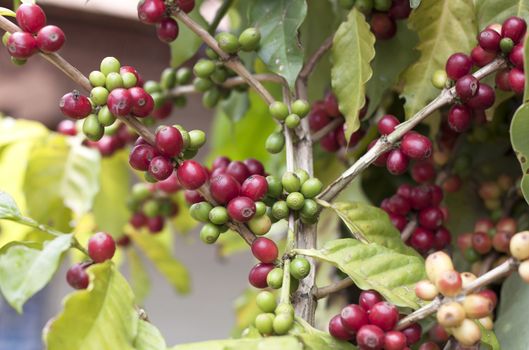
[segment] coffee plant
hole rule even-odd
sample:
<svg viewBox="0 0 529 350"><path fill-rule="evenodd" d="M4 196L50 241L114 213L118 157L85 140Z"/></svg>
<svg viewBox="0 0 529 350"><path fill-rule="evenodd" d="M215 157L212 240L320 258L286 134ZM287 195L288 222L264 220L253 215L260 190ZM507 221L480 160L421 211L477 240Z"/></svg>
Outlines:
<svg viewBox="0 0 529 350"><path fill-rule="evenodd" d="M42 56L79 86L56 102L65 118L53 132L38 123L2 116L0 140L0 291L8 304L21 313L25 302L48 284L67 255L70 259L65 279L74 290L64 301L64 309L43 329L43 342L49 350L80 349L196 350L205 349L335 349L340 350L527 349L529 298L529 198L528 158L529 154L529 85L525 85L525 54L529 5L526 0L224 0L210 24L200 15L201 0L140 0L137 6L138 20L153 27L153 38L169 44L173 55L170 68L160 67L160 80L143 81L140 68L125 65L127 57L104 57L86 76L59 54L68 37L59 27L47 23L45 11L32 1L15 2L14 9L0 8L0 26L5 32L1 40L14 65L21 66L35 55ZM172 236L190 231L199 223L198 236L203 243L217 245L223 257L248 249L257 261L248 271L249 288L237 310L237 326L231 339L169 347L142 307L150 286L139 252L150 260L179 294L189 293L191 284L188 269L171 253ZM212 135L165 122L177 110L186 104L186 95L199 93L205 107L216 110ZM224 32L217 27L230 12L230 24ZM125 263L132 272L127 280L119 270ZM208 143L211 150L207 155L200 149Z"/></svg>

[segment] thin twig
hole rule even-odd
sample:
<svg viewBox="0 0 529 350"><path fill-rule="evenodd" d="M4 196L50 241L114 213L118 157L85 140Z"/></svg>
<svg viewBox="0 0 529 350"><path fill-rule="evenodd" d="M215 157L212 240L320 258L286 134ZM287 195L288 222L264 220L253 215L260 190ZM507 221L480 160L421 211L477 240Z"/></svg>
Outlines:
<svg viewBox="0 0 529 350"><path fill-rule="evenodd" d="M222 4L217 11L213 20L208 29L208 33L212 35L214 34L217 28L220 23L233 3L233 0L225 0Z"/></svg>
<svg viewBox="0 0 529 350"><path fill-rule="evenodd" d="M313 143L319 141L329 133L344 123L344 118L340 116L339 117L333 118L333 119L330 123L326 125L321 129L311 135L311 138Z"/></svg>
<svg viewBox="0 0 529 350"><path fill-rule="evenodd" d="M411 236L414 230L417 228L418 224L416 219L414 219L408 222L408 223L401 233L401 238L403 242L406 242Z"/></svg>
<svg viewBox="0 0 529 350"><path fill-rule="evenodd" d="M324 298L331 294L338 292L349 287L353 285L355 283L349 278L345 278L341 280L324 287L318 288L315 290L314 295L315 298L320 299Z"/></svg>

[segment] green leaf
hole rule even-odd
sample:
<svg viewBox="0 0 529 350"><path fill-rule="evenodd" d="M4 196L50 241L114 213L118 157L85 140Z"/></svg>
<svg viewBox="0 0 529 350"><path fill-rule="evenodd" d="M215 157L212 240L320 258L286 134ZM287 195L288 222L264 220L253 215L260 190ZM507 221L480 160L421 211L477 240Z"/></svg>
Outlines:
<svg viewBox="0 0 529 350"><path fill-rule="evenodd" d="M8 144L15 142L19 142L22 140L27 140L41 137L46 135L50 132L40 123L32 121L15 119L8 117L0 118L0 148Z"/></svg>
<svg viewBox="0 0 529 350"><path fill-rule="evenodd" d="M402 241L400 233L391 222L387 213L379 208L364 203L354 202L338 202L333 204L331 208L335 211L348 227L355 238L365 243L376 243L382 246L399 253L416 257L421 257L416 251L408 246Z"/></svg>
<svg viewBox="0 0 529 350"><path fill-rule="evenodd" d="M487 25L497 23L501 24L506 18L513 16L518 16L526 19L529 15L529 0L476 0L476 6L478 11L479 27L481 29L485 28Z"/></svg>
<svg viewBox="0 0 529 350"><path fill-rule="evenodd" d="M265 0L254 0L249 10L249 22L260 29L261 35L260 49L258 51L259 56L271 71L284 77L291 89L293 89L296 79L303 65L304 52L298 38L298 31L305 18L307 11L307 5L305 0L277 0L273 1Z"/></svg>
<svg viewBox="0 0 529 350"><path fill-rule="evenodd" d="M410 0L410 7L414 9L420 6L422 0Z"/></svg>
<svg viewBox="0 0 529 350"><path fill-rule="evenodd" d="M8 17L6 16L12 17L16 17L16 13L13 11L9 9L4 7L0 7L0 16Z"/></svg>
<svg viewBox="0 0 529 350"><path fill-rule="evenodd" d="M527 45L529 42L528 36L525 36L524 45L524 57L529 57L529 49ZM524 91L524 99L523 97L524 103L525 103L529 102L529 86L526 85ZM527 69L529 69L529 60L524 60L524 71L527 72ZM526 80L529 73L526 73L525 72Z"/></svg>
<svg viewBox="0 0 529 350"><path fill-rule="evenodd" d="M86 147L81 144L79 139L69 139L70 145L70 150L66 162L64 172L60 186L60 193L64 201L65 205L69 208L79 217L88 212L92 207L95 197L99 190L100 166L101 158L100 154L97 150Z"/></svg>
<svg viewBox="0 0 529 350"><path fill-rule="evenodd" d="M244 92L232 91L230 94L229 98L220 102L219 106L222 110L222 114L223 113L233 121L237 122L245 115L249 107L249 102L248 93Z"/></svg>
<svg viewBox="0 0 529 350"><path fill-rule="evenodd" d="M174 41L170 44L171 52L171 67L178 67L194 56L202 44L202 40L185 25L180 25L179 30L178 39ZM199 9L203 1L201 0L196 0L196 8L188 15L202 27L207 27L207 24L201 15Z"/></svg>
<svg viewBox="0 0 529 350"><path fill-rule="evenodd" d="M311 249L296 249L297 253L329 262L347 274L361 290L373 289L378 291L390 302L403 307L418 308L420 303L414 292L414 287L417 282L426 278L423 258L398 253L375 243L365 244L353 239L340 239L327 242L321 250Z"/></svg>
<svg viewBox="0 0 529 350"><path fill-rule="evenodd" d="M525 199L529 204L529 138L527 138L529 131L529 104L523 104L516 112L512 119L510 129L510 133L512 146L520 163L522 170L522 178L520 186Z"/></svg>
<svg viewBox="0 0 529 350"><path fill-rule="evenodd" d="M494 328L499 341L503 349L529 349L529 337L527 337L529 330L529 322L527 322L527 311L529 308L529 285L522 280L518 273L513 273L504 283L502 289L500 306Z"/></svg>
<svg viewBox="0 0 529 350"><path fill-rule="evenodd" d="M303 350L303 347L296 337L292 336L284 336L280 337L272 337L252 339L239 339L217 340L197 343L178 345L170 349L172 350L266 350L270 349L279 350Z"/></svg>
<svg viewBox="0 0 529 350"><path fill-rule="evenodd" d="M231 336L236 338L240 337L243 330L252 325L254 321L258 314L262 312L257 306L256 301L257 294L259 293L256 289L252 288L247 288L235 301L235 316L236 320L234 328L231 333Z"/></svg>
<svg viewBox="0 0 529 350"><path fill-rule="evenodd" d="M127 249L127 259L129 264L130 278L130 286L134 292L135 298L137 304L142 305L145 298L149 293L151 288L151 283L149 275L143 262L138 254L134 248L129 248L131 249Z"/></svg>
<svg viewBox="0 0 529 350"><path fill-rule="evenodd" d="M403 79L405 83L402 95L406 100L405 106L406 118L410 118L440 93L431 83L431 77L436 70L444 69L447 58L454 53L459 52L469 53L476 41L477 30L473 0L442 1L434 0L423 0L420 7L412 13L408 21L410 26L419 35L419 42L417 49L420 53L420 59L403 73Z"/></svg>
<svg viewBox="0 0 529 350"><path fill-rule="evenodd" d="M332 53L332 57L333 65L331 70L332 88L338 100L340 110L345 117L346 123L345 133L347 141L351 134L360 127L359 112L365 104L365 85L372 75L372 71L370 63L375 56L375 48L374 50L375 39L364 16L354 7L350 12L346 21L341 24L336 33L333 40Z"/></svg>
<svg viewBox="0 0 529 350"><path fill-rule="evenodd" d="M140 320L138 326L138 334L135 341L134 345L136 350L163 350L167 348L167 346L163 337L160 332L155 326L148 322Z"/></svg>
<svg viewBox="0 0 529 350"><path fill-rule="evenodd" d="M398 29L395 37L390 40L377 41L375 45L376 54L374 59L371 64L373 71L373 77L367 82L366 91L370 101L367 116L371 115L379 105L385 93L396 84L397 84L400 76L404 70L418 58L418 53L412 49L417 45L418 38L417 35L407 27L405 21L397 21L397 27ZM391 64L388 64L388 57L391 57Z"/></svg>
<svg viewBox="0 0 529 350"><path fill-rule="evenodd" d="M298 335L300 339L304 344L304 350L319 350L323 349L346 350L354 350L357 348L350 343L343 341L341 341L331 336L329 333L321 331L312 327L302 319L297 319L297 322L302 324L306 331L307 332Z"/></svg>
<svg viewBox="0 0 529 350"><path fill-rule="evenodd" d="M176 203L179 209L178 214L172 219L171 223L178 232L183 234L187 233L198 225L198 222L191 217L189 211L189 204L185 200L183 191L180 191L172 197Z"/></svg>
<svg viewBox="0 0 529 350"><path fill-rule="evenodd" d="M239 234L232 230L228 230L228 231L222 234L219 238L217 242L218 246L218 250L217 251L220 257L227 257L240 252L247 251L249 245L243 240Z"/></svg>
<svg viewBox="0 0 529 350"><path fill-rule="evenodd" d="M12 197L6 192L0 191L0 219L15 219L21 216L20 210Z"/></svg>
<svg viewBox="0 0 529 350"><path fill-rule="evenodd" d="M135 243L152 262L160 272L179 293L186 294L190 291L190 276L188 270L182 263L172 256L169 250L160 242L155 239L152 235L138 232L136 231L130 231L129 234Z"/></svg>
<svg viewBox="0 0 529 350"><path fill-rule="evenodd" d="M501 348L498 340L494 331L486 329L479 321L479 320L474 321L477 323L480 328L481 332L481 343L482 345L486 345L487 348L491 350L500 350Z"/></svg>
<svg viewBox="0 0 529 350"><path fill-rule="evenodd" d="M50 281L58 267L62 254L71 247L73 235L65 234L43 244L24 242L13 242L0 249L0 290L10 305L21 314L23 305L27 300L39 291Z"/></svg>
<svg viewBox="0 0 529 350"><path fill-rule="evenodd" d="M120 237L123 233L123 228L128 221L131 214L130 213L125 200L129 196L130 184L130 167L128 163L128 156L127 151L121 151L110 157L103 158L101 162L101 168L99 181L100 185L100 189L94 200L94 207L93 211L97 223L100 230L107 232L116 238Z"/></svg>
<svg viewBox="0 0 529 350"><path fill-rule="evenodd" d="M103 350L110 349L131 350L135 349L133 345L138 331L138 317L134 304L134 296L125 279L114 266L112 262L107 262L93 265L87 269L90 277L90 285L88 289L75 292L66 297L63 310L44 330L44 341L48 350L62 350L66 349L87 350L99 349Z"/></svg>

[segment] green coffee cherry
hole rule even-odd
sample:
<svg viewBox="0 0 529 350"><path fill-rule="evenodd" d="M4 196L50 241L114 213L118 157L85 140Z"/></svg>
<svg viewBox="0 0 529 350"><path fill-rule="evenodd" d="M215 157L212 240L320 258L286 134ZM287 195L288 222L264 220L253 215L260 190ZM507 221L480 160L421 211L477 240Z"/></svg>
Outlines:
<svg viewBox="0 0 529 350"><path fill-rule="evenodd" d="M226 208L222 206L217 206L212 209L209 213L209 221L214 224L217 225L222 225L228 222L229 221L229 217L228 212Z"/></svg>
<svg viewBox="0 0 529 350"><path fill-rule="evenodd" d="M283 276L284 272L282 268L275 268L269 272L267 276L267 283L270 288L276 289L280 289L282 286L283 280Z"/></svg>
<svg viewBox="0 0 529 350"><path fill-rule="evenodd" d="M124 83L122 77L119 73L112 72L107 75L106 80L106 88L110 91L111 91L118 88L122 88L124 87Z"/></svg>
<svg viewBox="0 0 529 350"><path fill-rule="evenodd" d="M110 126L114 124L116 120L116 117L112 114L107 106L104 106L99 110L98 115L98 119L101 124L106 127Z"/></svg>
<svg viewBox="0 0 529 350"><path fill-rule="evenodd" d="M195 78L193 82L194 88L199 92L203 92L203 93L207 91L214 85L212 81L208 79L199 78Z"/></svg>
<svg viewBox="0 0 529 350"><path fill-rule="evenodd" d="M189 147L191 140L189 134L183 126L176 124L177 125L172 125L179 130L182 136L183 142L183 148L185 149Z"/></svg>
<svg viewBox="0 0 529 350"><path fill-rule="evenodd" d="M273 322L276 316L272 313L264 313L257 315L257 316L254 323L256 328L259 332L260 333L264 335L268 335L273 333Z"/></svg>
<svg viewBox="0 0 529 350"><path fill-rule="evenodd" d="M208 223L209 221L209 214L210 212L213 208L211 204L207 202L203 201L205 202L201 202L193 204L190 208L190 215L196 220L201 222Z"/></svg>
<svg viewBox="0 0 529 350"><path fill-rule="evenodd" d="M268 186L267 196L274 198L278 198L282 195L283 191L283 187L281 181L278 177L271 175L270 175L266 177L266 178Z"/></svg>
<svg viewBox="0 0 529 350"><path fill-rule="evenodd" d="M270 313L274 312L277 306L276 298L275 298L274 294L268 291L262 291L257 295L256 299L256 303L260 310L264 311L262 312Z"/></svg>
<svg viewBox="0 0 529 350"><path fill-rule="evenodd" d="M303 205L301 209L301 215L307 218L308 219L312 218L317 217L319 211L319 207L315 200L309 199L305 199Z"/></svg>
<svg viewBox="0 0 529 350"><path fill-rule="evenodd" d="M298 177L300 180L301 185L303 185L310 177L310 176L307 171L303 170L305 169L297 168L294 172Z"/></svg>
<svg viewBox="0 0 529 350"><path fill-rule="evenodd" d="M258 50L261 38L261 35L258 29L253 27L251 27L246 29L240 34L239 39L239 43L242 50L248 52Z"/></svg>
<svg viewBox="0 0 529 350"><path fill-rule="evenodd" d="M464 257L468 262L473 263L481 259L481 257L478 252L471 247L468 247L464 252Z"/></svg>
<svg viewBox="0 0 529 350"><path fill-rule="evenodd" d="M310 178L304 182L301 187L301 192L304 196L306 198L310 198L310 199L314 198L322 192L323 186L322 182L319 179L315 178Z"/></svg>
<svg viewBox="0 0 529 350"><path fill-rule="evenodd" d="M154 103L154 108L160 108L165 104L166 100L166 99L163 93L159 92L154 92L150 94L153 99Z"/></svg>
<svg viewBox="0 0 529 350"><path fill-rule="evenodd" d="M272 222L269 216L265 215L261 215L263 216L254 217L248 222L248 226L253 233L258 236L264 235L268 233L272 225Z"/></svg>
<svg viewBox="0 0 529 350"><path fill-rule="evenodd" d="M160 84L163 89L168 90L172 89L176 86L177 82L176 74L176 70L172 68L167 68L162 71L162 72L160 80Z"/></svg>
<svg viewBox="0 0 529 350"><path fill-rule="evenodd" d="M115 135L117 132L120 124L118 123L113 123L113 124L107 127L105 127L105 135ZM98 119L99 121L99 116Z"/></svg>
<svg viewBox="0 0 529 350"><path fill-rule="evenodd" d="M285 143L285 138L282 132L273 132L267 139L265 145L266 150L270 153L275 154L279 153L283 150Z"/></svg>
<svg viewBox="0 0 529 350"><path fill-rule="evenodd" d="M304 197L300 192L292 192L287 196L286 201L289 208L296 211L301 209L302 208L303 208L305 198Z"/></svg>
<svg viewBox="0 0 529 350"><path fill-rule="evenodd" d="M275 311L276 316L277 315L282 314L288 314L292 316L294 316L294 313L295 311L291 304L284 303L280 303L277 307Z"/></svg>
<svg viewBox="0 0 529 350"><path fill-rule="evenodd" d="M292 276L293 277L298 280L300 280L308 276L310 272L310 264L307 259L301 257L297 257L291 261L290 266L290 272Z"/></svg>
<svg viewBox="0 0 529 350"><path fill-rule="evenodd" d="M278 335L283 335L287 334L294 324L294 320L293 316L287 313L280 313L274 318L273 325L274 332Z"/></svg>
<svg viewBox="0 0 529 350"><path fill-rule="evenodd" d="M107 57L102 60L100 67L100 71L106 76L110 73L119 73L121 66L120 61L113 57Z"/></svg>
<svg viewBox="0 0 529 350"><path fill-rule="evenodd" d="M201 59L194 65L193 70L196 76L202 78L208 78L212 75L215 70L216 66L215 62L205 59Z"/></svg>
<svg viewBox="0 0 529 350"><path fill-rule="evenodd" d="M375 10L385 12L389 11L392 5L392 0L374 0L374 2L373 6Z"/></svg>
<svg viewBox="0 0 529 350"><path fill-rule="evenodd" d="M121 75L123 82L123 86L128 89L136 86L137 84L137 79L136 75L130 72L127 72Z"/></svg>
<svg viewBox="0 0 529 350"><path fill-rule="evenodd" d="M298 115L301 118L305 118L303 117L307 116L310 111L310 105L307 101L303 100L297 100L292 103L291 108L291 113Z"/></svg>
<svg viewBox="0 0 529 350"><path fill-rule="evenodd" d="M159 215L160 213L160 206L158 201L154 199L153 199L146 201L143 205L142 210L144 214L148 217L155 217Z"/></svg>
<svg viewBox="0 0 529 350"><path fill-rule="evenodd" d="M160 203L160 215L164 217L170 217L174 215L174 207L171 200L167 198L167 199L162 200Z"/></svg>
<svg viewBox="0 0 529 350"><path fill-rule="evenodd" d="M26 64L27 63L27 59L21 59L13 57L11 57L11 61L14 65L18 66L22 66Z"/></svg>
<svg viewBox="0 0 529 350"><path fill-rule="evenodd" d="M109 92L106 88L102 87L94 87L91 91L90 95L90 99L95 105L99 106L106 105L109 93Z"/></svg>
<svg viewBox="0 0 529 350"><path fill-rule="evenodd" d="M226 32L221 32L223 33L219 33L216 37L217 42L220 48L225 52L229 54L236 54L239 49L239 44L238 40L236 36L230 33Z"/></svg>
<svg viewBox="0 0 529 350"><path fill-rule="evenodd" d="M155 81L151 80L144 82L144 89L147 93L152 94L156 92L162 92L162 89L159 83Z"/></svg>
<svg viewBox="0 0 529 350"><path fill-rule="evenodd" d="M373 0L356 0L356 4L355 5L358 10L364 14L367 15L371 13L373 8Z"/></svg>
<svg viewBox="0 0 529 350"><path fill-rule="evenodd" d="M303 224L308 225L313 225L317 223L318 221L318 216L310 217L304 216L306 215L301 214L300 217L301 220Z"/></svg>
<svg viewBox="0 0 529 350"><path fill-rule="evenodd" d="M104 134L105 128L99 122L97 117L95 114L91 114L85 118L82 129L84 133L89 140L96 141L100 140Z"/></svg>
<svg viewBox="0 0 529 350"><path fill-rule="evenodd" d="M219 89L218 89L214 87L205 92L202 99L203 105L207 108L213 108L216 106L220 99L220 94Z"/></svg>
<svg viewBox="0 0 529 350"><path fill-rule="evenodd" d="M509 54L512 50L514 46L514 43L512 39L508 37L505 37L501 39L500 44L501 51L505 54Z"/></svg>
<svg viewBox="0 0 529 350"><path fill-rule="evenodd" d="M258 217L262 216L266 214L266 210L267 208L265 203L260 201L256 201L258 202L255 202L256 210L254 217Z"/></svg>
<svg viewBox="0 0 529 350"><path fill-rule="evenodd" d="M106 75L99 71L92 71L89 76L89 80L92 86L95 87L104 87L106 83Z"/></svg>
<svg viewBox="0 0 529 350"><path fill-rule="evenodd" d="M354 6L355 0L339 0L338 2L341 7L345 9L350 9Z"/></svg>
<svg viewBox="0 0 529 350"><path fill-rule="evenodd" d="M195 157L197 155L198 151L199 150L186 149L185 151L184 149L183 155L182 155L184 159L191 159Z"/></svg>
<svg viewBox="0 0 529 350"><path fill-rule="evenodd" d="M220 231L219 227L214 225L215 224L207 223L202 228L200 232L200 238L204 243L209 244L214 244L217 240L220 235Z"/></svg>
<svg viewBox="0 0 529 350"><path fill-rule="evenodd" d="M141 118L140 121L142 124L148 127L154 126L156 123L156 119L154 117L150 116L149 116L145 118Z"/></svg>
<svg viewBox="0 0 529 350"><path fill-rule="evenodd" d="M228 76L227 70L224 67L220 66L218 67L217 67L211 76L212 77L210 77L213 82L217 84L221 84L225 82Z"/></svg>
<svg viewBox="0 0 529 350"><path fill-rule="evenodd" d="M294 114L289 114L285 120L285 125L290 129L294 129L300 125L301 121L300 117L298 115Z"/></svg>
<svg viewBox="0 0 529 350"><path fill-rule="evenodd" d="M184 67L179 69L176 71L176 78L177 84L181 85L190 83L192 78L192 73L191 69L187 68L188 67Z"/></svg>
<svg viewBox="0 0 529 350"><path fill-rule="evenodd" d="M290 281L290 294L292 294L297 291L297 290L299 287L299 280L296 279L291 276Z"/></svg>
<svg viewBox="0 0 529 350"><path fill-rule="evenodd" d="M286 202L287 201L277 201L272 207L272 216L279 220L284 219L286 219L289 215L289 208Z"/></svg>
<svg viewBox="0 0 529 350"><path fill-rule="evenodd" d="M2 42L4 46L7 46L7 41L8 43L9 38L11 35L11 33L7 32L5 32L2 37Z"/></svg>
<svg viewBox="0 0 529 350"><path fill-rule="evenodd" d="M206 142L207 140L205 132L201 130L192 130L188 132L189 138L189 143L188 148L191 150L197 150L201 148Z"/></svg>
<svg viewBox="0 0 529 350"><path fill-rule="evenodd" d="M138 201L140 202L146 199L150 196L151 192L150 191L149 186L143 183L136 183L132 188L132 197L134 201Z"/></svg>
<svg viewBox="0 0 529 350"><path fill-rule="evenodd" d="M153 177L149 172L145 172L144 174L144 178L147 182L151 183L155 183L159 181Z"/></svg>
<svg viewBox="0 0 529 350"><path fill-rule="evenodd" d="M205 49L205 52L206 56L212 60L217 60L219 57L217 53L212 49L208 47L208 48Z"/></svg>
<svg viewBox="0 0 529 350"><path fill-rule="evenodd" d="M299 177L293 172L287 172L283 174L281 181L282 185L284 189L287 193L297 192L300 190L301 186L301 182Z"/></svg>
<svg viewBox="0 0 529 350"><path fill-rule="evenodd" d="M435 88L439 89L443 89L447 86L446 85L448 79L446 71L443 69L439 69L441 70L437 70L433 73L432 80L432 84Z"/></svg>
<svg viewBox="0 0 529 350"><path fill-rule="evenodd" d="M180 96L176 96L172 98L173 103L176 107L183 108L187 105L187 97L182 95Z"/></svg>
<svg viewBox="0 0 529 350"><path fill-rule="evenodd" d="M282 102L276 101L269 105L269 111L273 118L274 118L278 120L285 120L289 114L289 111L287 105Z"/></svg>

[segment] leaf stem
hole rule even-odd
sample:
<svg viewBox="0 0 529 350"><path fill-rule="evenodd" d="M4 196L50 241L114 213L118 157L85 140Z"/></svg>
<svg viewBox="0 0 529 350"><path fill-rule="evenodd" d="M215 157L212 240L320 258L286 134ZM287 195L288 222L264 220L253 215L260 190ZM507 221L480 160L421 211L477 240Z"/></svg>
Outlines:
<svg viewBox="0 0 529 350"><path fill-rule="evenodd" d="M212 35L214 34L219 25L221 21L224 17L231 6L233 4L234 0L225 0L222 4L217 11L213 20L208 29L208 33Z"/></svg>

